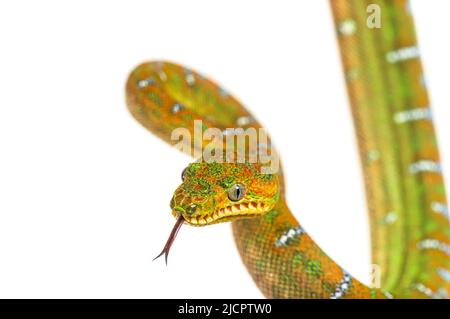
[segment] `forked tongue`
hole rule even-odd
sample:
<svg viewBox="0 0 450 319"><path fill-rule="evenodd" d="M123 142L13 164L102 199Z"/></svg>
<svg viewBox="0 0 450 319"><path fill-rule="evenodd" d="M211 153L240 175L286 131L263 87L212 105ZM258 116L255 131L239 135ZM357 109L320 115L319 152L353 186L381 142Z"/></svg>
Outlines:
<svg viewBox="0 0 450 319"><path fill-rule="evenodd" d="M160 257L164 254L165 256L165 260L167 266L167 261L169 252L172 245L176 237L179 230L183 224L184 220L180 213L180 217L177 220L173 228L165 245L161 253L153 259L153 261Z"/></svg>

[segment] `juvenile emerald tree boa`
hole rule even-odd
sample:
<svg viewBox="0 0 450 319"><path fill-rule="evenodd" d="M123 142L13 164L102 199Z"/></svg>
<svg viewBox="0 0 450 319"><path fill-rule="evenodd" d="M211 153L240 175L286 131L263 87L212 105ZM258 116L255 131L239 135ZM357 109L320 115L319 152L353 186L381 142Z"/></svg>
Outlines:
<svg viewBox="0 0 450 319"><path fill-rule="evenodd" d="M189 165L183 173L183 182L175 192L170 204L173 214L178 220L163 253L167 253L179 227L183 224L202 226L224 221L231 221L236 244L243 261L255 282L267 298L446 298L450 292L450 231L446 198L437 145L409 3L405 0L330 0L332 8L363 169L370 220L373 262L381 271L381 287L368 287L353 277L328 257L299 224L286 203L283 173L260 174L261 163L226 163L198 161ZM174 144L171 134L177 128L185 128L193 133L193 120L202 120L202 130L217 128L223 132L228 128L262 128L253 116L233 97L216 84L192 70L167 62L152 62L142 64L132 71L126 85L127 104L134 117L145 127L168 143ZM369 28L367 7L372 4L379 6L382 19L380 28Z"/></svg>

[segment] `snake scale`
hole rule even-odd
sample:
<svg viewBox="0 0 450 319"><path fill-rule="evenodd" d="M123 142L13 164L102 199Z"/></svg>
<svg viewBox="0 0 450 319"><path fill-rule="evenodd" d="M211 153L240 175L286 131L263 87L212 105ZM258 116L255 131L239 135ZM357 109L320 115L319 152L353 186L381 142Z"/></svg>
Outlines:
<svg viewBox="0 0 450 319"><path fill-rule="evenodd" d="M243 262L262 293L269 298L447 298L450 291L450 231L444 183L428 97L409 3L405 0L330 0L352 112L364 177L371 229L371 243L373 263L379 266L381 277L380 287L370 287L357 280L332 260L313 240L294 217L286 202L283 173L260 174L261 163L227 163L196 161L183 170L183 182L175 192L170 205L177 222L163 253L167 253L179 227L183 224L202 226L224 221L231 221L235 241ZM232 96L212 81L189 69L172 63L158 61L141 64L132 71L126 85L127 105L133 116L146 128L168 143L175 144L171 136L173 130L182 127L194 133L194 120L202 120L202 130L216 128L225 133L229 128L262 128L255 118ZM378 5L382 14L382 28L369 28L367 8L373 4ZM193 140L188 147L205 146L205 140L197 144ZM277 152L269 146L271 152Z"/></svg>

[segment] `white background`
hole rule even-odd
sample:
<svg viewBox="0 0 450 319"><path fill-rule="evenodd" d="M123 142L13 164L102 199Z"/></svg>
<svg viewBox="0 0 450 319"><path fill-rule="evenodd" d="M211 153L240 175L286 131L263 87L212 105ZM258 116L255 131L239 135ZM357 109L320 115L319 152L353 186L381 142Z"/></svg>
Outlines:
<svg viewBox="0 0 450 319"><path fill-rule="evenodd" d="M214 78L247 105L271 132L284 160L289 204L303 225L327 253L358 278L367 282L370 259L367 222L360 171L328 1L293 1L148 1L104 1L11 1L0 4L0 297L104 297L175 297L184 298L207 297L262 297L239 259L228 223L199 229L185 226L180 232L166 267L163 260L151 262L165 242L174 222L169 210L169 199L180 181L180 173L191 159L172 149L146 131L129 115L124 102L124 85L129 71L140 62L153 59L168 59L194 68ZM449 1L416 1L413 5L442 152L444 168L450 168L450 92L448 85L450 47L447 41Z"/></svg>

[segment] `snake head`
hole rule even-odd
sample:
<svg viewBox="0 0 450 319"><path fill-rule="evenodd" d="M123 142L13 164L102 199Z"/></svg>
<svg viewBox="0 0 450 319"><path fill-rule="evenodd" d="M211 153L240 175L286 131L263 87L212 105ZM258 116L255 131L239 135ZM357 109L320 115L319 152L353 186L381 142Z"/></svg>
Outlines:
<svg viewBox="0 0 450 319"><path fill-rule="evenodd" d="M278 200L278 174L261 174L261 165L257 163L215 163L197 162L191 164L183 170L182 177L183 182L176 190L170 204L174 217L178 218L182 217L186 223L195 226L202 226L245 218L261 216L270 211Z"/></svg>

